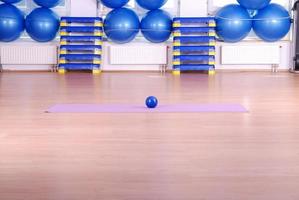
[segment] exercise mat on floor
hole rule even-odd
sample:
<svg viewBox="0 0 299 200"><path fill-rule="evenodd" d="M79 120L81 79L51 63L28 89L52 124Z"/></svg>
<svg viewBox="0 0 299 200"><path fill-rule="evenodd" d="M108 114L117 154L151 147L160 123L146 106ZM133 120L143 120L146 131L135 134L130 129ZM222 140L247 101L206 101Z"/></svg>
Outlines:
<svg viewBox="0 0 299 200"><path fill-rule="evenodd" d="M249 111L240 104L186 104L164 105L159 105L157 108L153 109L146 108L145 106L134 105L124 104L58 104L53 106L46 111L48 113L245 113Z"/></svg>

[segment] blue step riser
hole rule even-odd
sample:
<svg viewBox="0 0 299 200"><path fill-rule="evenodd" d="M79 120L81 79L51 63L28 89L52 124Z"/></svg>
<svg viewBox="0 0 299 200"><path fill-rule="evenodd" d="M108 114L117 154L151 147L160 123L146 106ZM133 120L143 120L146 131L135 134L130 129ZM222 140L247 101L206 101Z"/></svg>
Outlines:
<svg viewBox="0 0 299 200"><path fill-rule="evenodd" d="M62 17L61 20L62 22L69 23L99 23L103 22L103 19L99 17Z"/></svg>
<svg viewBox="0 0 299 200"><path fill-rule="evenodd" d="M211 21L215 21L215 18L213 17L199 17L201 18L195 17L176 17L173 19L174 23L179 23L177 22L184 23L209 23Z"/></svg>
<svg viewBox="0 0 299 200"><path fill-rule="evenodd" d="M211 31L214 32L215 30L214 28L208 27L181 27L177 28L174 28L173 30L174 32L178 31L183 32L207 32Z"/></svg>
<svg viewBox="0 0 299 200"><path fill-rule="evenodd" d="M182 51L178 52L180 55L211 55L211 52L209 51ZM214 51L213 54L215 54Z"/></svg>
<svg viewBox="0 0 299 200"><path fill-rule="evenodd" d="M215 48L213 47L198 47L190 46L192 47L187 47L183 46L185 47L174 47L173 50L175 56L178 56L175 54L186 55L208 55L215 54Z"/></svg>
<svg viewBox="0 0 299 200"><path fill-rule="evenodd" d="M191 70L191 71L195 70L194 71L198 70L202 71L200 70L210 70L215 68L215 66L213 65L182 65L178 66L174 66L174 68L175 70L180 69L182 71L187 71Z"/></svg>
<svg viewBox="0 0 299 200"><path fill-rule="evenodd" d="M102 58L100 54L102 50L102 45L103 37L101 36L103 33L103 29L102 25L103 21L102 18L76 17L61 17L61 26L60 31L61 35L61 41L60 52L62 53L59 57L60 61L59 68L67 70L89 70L100 69L101 58Z"/></svg>
<svg viewBox="0 0 299 200"><path fill-rule="evenodd" d="M99 48L100 49L92 48L81 48L83 49L77 48L61 48L60 47L61 51L72 52L84 52L85 55L87 51L88 52L92 52L101 51L103 50ZM88 54L92 54L94 53L90 53Z"/></svg>
<svg viewBox="0 0 299 200"><path fill-rule="evenodd" d="M174 33L176 34L180 34L182 36L209 36L214 35L217 33L213 33L205 32L207 33L202 32L198 33L193 33L195 32L189 33L190 32L184 33L185 32L181 33L183 32L179 33Z"/></svg>
<svg viewBox="0 0 299 200"><path fill-rule="evenodd" d="M87 70L100 69L100 65L94 64L87 64L83 63L80 63L76 64L61 64L60 63L59 68L61 68L69 70Z"/></svg>
<svg viewBox="0 0 299 200"><path fill-rule="evenodd" d="M61 60L62 59L71 60L96 60L94 59L98 60L101 60L101 56L95 55L91 55L87 54L89 55L75 54L64 54L60 55Z"/></svg>
<svg viewBox="0 0 299 200"><path fill-rule="evenodd" d="M173 23L173 28L174 36L173 40L174 44L173 50L174 54L173 59L173 65L175 70L186 71L195 71L210 70L215 68L214 64L215 62L215 44L216 42L215 19L211 17L207 17L203 18L174 18Z"/></svg>

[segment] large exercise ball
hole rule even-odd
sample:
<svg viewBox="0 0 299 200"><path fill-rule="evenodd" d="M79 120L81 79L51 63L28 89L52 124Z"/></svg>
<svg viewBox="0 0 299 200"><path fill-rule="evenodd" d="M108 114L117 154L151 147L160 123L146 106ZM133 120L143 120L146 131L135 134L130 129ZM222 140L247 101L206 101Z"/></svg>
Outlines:
<svg viewBox="0 0 299 200"><path fill-rule="evenodd" d="M0 4L0 41L4 42L8 42L13 41L19 38L24 29L24 16L22 12L14 6L9 4Z"/></svg>
<svg viewBox="0 0 299 200"><path fill-rule="evenodd" d="M161 8L167 1L168 0L137 0L135 1L139 4L138 5L145 9L149 10L153 10Z"/></svg>
<svg viewBox="0 0 299 200"><path fill-rule="evenodd" d="M272 42L277 41L281 39L289 32L291 24L291 20L290 16L288 12L285 8L280 5L276 4L270 4L270 5L266 7L263 9L259 10L258 14L254 17L253 25L253 29L257 36L258 36L265 41L270 42Z"/></svg>
<svg viewBox="0 0 299 200"><path fill-rule="evenodd" d="M263 8L267 6L272 1L270 0L237 0L239 4L247 9L252 10L258 10Z"/></svg>
<svg viewBox="0 0 299 200"><path fill-rule="evenodd" d="M252 25L252 21L250 16L247 10L239 5L234 4L230 4L220 9L217 13L215 19L216 17L216 24L217 22L216 30L218 37L226 42L236 42L240 41L246 37L249 33L251 31Z"/></svg>
<svg viewBox="0 0 299 200"><path fill-rule="evenodd" d="M130 0L100 0L102 4L106 6L106 7L113 8L120 8L126 5L129 1Z"/></svg>
<svg viewBox="0 0 299 200"><path fill-rule="evenodd" d="M59 17L51 10L47 8L38 8L34 10L26 17L25 24L27 33L29 34L31 38L39 42L47 42L52 40L55 38L59 28Z"/></svg>
<svg viewBox="0 0 299 200"><path fill-rule="evenodd" d="M119 8L113 10L107 15L105 20L104 23L104 29L106 36L114 42L119 43L127 43L131 41L135 38L139 31L140 24L139 19L136 13L133 11L127 8Z"/></svg>
<svg viewBox="0 0 299 200"><path fill-rule="evenodd" d="M60 4L62 0L34 0L34 2L38 5L42 7L51 8L56 6Z"/></svg>
<svg viewBox="0 0 299 200"><path fill-rule="evenodd" d="M171 34L172 30L172 19L168 13L162 10L158 9L157 10L149 11L146 15L141 21L141 29L142 33L147 40L154 43L159 43L164 42L168 40Z"/></svg>
<svg viewBox="0 0 299 200"><path fill-rule="evenodd" d="M17 3L23 0L0 0L3 2L11 4Z"/></svg>

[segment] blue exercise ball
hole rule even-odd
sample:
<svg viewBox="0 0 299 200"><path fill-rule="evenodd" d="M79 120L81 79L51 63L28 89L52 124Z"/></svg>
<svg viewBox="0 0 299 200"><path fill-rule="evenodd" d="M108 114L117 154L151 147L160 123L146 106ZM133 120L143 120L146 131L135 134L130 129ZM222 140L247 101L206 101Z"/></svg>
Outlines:
<svg viewBox="0 0 299 200"><path fill-rule="evenodd" d="M247 9L252 10L258 10L263 8L267 6L272 1L270 0L237 0L239 4Z"/></svg>
<svg viewBox="0 0 299 200"><path fill-rule="evenodd" d="M50 8L55 7L61 3L63 1L61 0L34 0L34 2L38 5L42 7Z"/></svg>
<svg viewBox="0 0 299 200"><path fill-rule="evenodd" d="M257 36L258 36L265 41L270 42L274 42L279 40L286 36L290 29L291 25L291 20L290 16L288 12L285 8L280 5L276 4L270 4L270 5L266 7L263 9L259 10L258 14L254 17L253 25L253 29Z"/></svg>
<svg viewBox="0 0 299 200"><path fill-rule="evenodd" d="M168 40L172 32L172 19L168 13L162 10L158 9L157 10L153 10L148 12L145 17L141 20L141 30L144 37L149 41L155 43L159 43L164 42Z"/></svg>
<svg viewBox="0 0 299 200"><path fill-rule="evenodd" d="M157 98L153 96L149 96L148 98L147 96L145 103L147 107L153 109L151 108L156 108L158 105L158 99Z"/></svg>
<svg viewBox="0 0 299 200"><path fill-rule="evenodd" d="M122 44L123 43L127 43L131 41L135 38L139 31L140 25L139 19L136 13L133 11L127 8L117 8L108 13L104 22L104 29L106 36L114 42Z"/></svg>
<svg viewBox="0 0 299 200"><path fill-rule="evenodd" d="M167 1L168 0L137 0L135 1L139 4L138 5L145 9L149 10L153 10L161 8Z"/></svg>
<svg viewBox="0 0 299 200"><path fill-rule="evenodd" d="M24 20L24 16L22 12L14 6L10 4L0 4L0 41L4 42L8 42L13 41L19 38L21 35L24 29L25 25Z"/></svg>
<svg viewBox="0 0 299 200"><path fill-rule="evenodd" d="M239 5L234 4L230 4L220 9L217 13L215 19L216 17L216 30L218 37L226 42L238 42L245 38L249 33L251 31L252 25L252 20L247 10Z"/></svg>
<svg viewBox="0 0 299 200"><path fill-rule="evenodd" d="M59 17L51 10L47 8L38 8L34 10L26 17L25 23L26 27L26 30L30 37L36 41L41 42L47 42L52 40L56 37L59 27Z"/></svg>
<svg viewBox="0 0 299 200"><path fill-rule="evenodd" d="M106 6L106 7L113 8L120 8L126 5L129 1L130 0L100 0L102 4Z"/></svg>
<svg viewBox="0 0 299 200"><path fill-rule="evenodd" d="M17 3L23 0L0 0L3 2L11 4Z"/></svg>

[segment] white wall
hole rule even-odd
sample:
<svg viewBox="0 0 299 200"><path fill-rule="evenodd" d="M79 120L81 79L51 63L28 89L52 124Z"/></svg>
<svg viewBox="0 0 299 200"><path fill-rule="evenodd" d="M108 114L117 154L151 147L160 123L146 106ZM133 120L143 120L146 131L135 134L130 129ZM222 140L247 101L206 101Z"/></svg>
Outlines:
<svg viewBox="0 0 299 200"><path fill-rule="evenodd" d="M96 17L97 15L97 1L95 0L71 0L71 16L80 17Z"/></svg>
<svg viewBox="0 0 299 200"><path fill-rule="evenodd" d="M181 0L180 11L180 15L183 17L194 17L203 16L207 16L207 4L208 6L207 0Z"/></svg>
<svg viewBox="0 0 299 200"><path fill-rule="evenodd" d="M207 12L208 8L207 0L181 0L181 4L180 11L181 16L186 17L207 16ZM71 16L88 16L90 17L97 16L97 6L96 0L71 0ZM271 66L267 65L222 65L220 61L221 61L221 51L220 47L224 45L232 45L230 44L222 43L218 43L217 46L216 67L219 69L271 69ZM283 41L276 44L281 46L281 58L280 69L288 69L290 65L289 63L291 59L290 52L290 42ZM104 50L105 55L103 59L104 69L109 70L127 70L131 67L136 68L136 66L127 65L119 66L113 66L109 64L108 46L105 43ZM158 70L160 66L154 65L147 65L145 66L138 66L138 69L149 70ZM34 67L26 66L28 70L36 69L37 66ZM13 66L8 66L7 70L8 69L17 69ZM21 41L17 41L13 43L15 44L20 43L20 45L23 45ZM6 43L0 43L0 48L4 45L9 45ZM47 65L46 68L38 68L41 69L50 69ZM252 45L257 45L253 40ZM172 63L170 55L169 63ZM237 43L236 46L243 43ZM42 44L35 43L39 45L44 45ZM23 69L20 65L19 67Z"/></svg>

